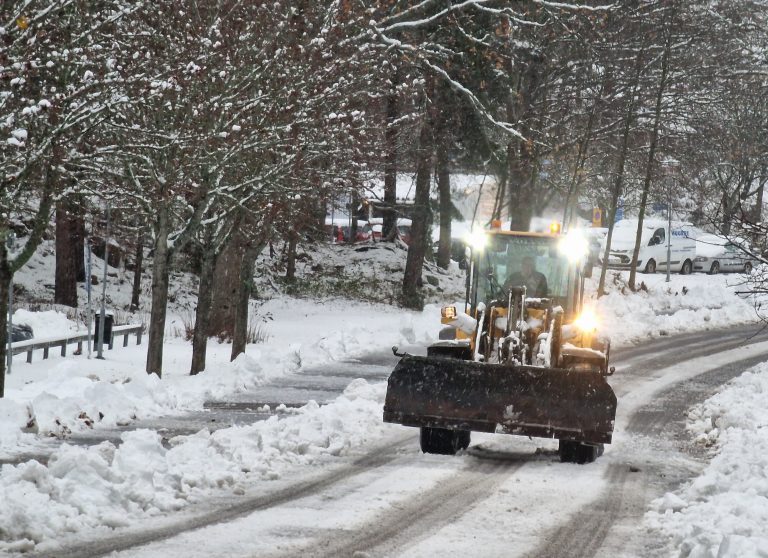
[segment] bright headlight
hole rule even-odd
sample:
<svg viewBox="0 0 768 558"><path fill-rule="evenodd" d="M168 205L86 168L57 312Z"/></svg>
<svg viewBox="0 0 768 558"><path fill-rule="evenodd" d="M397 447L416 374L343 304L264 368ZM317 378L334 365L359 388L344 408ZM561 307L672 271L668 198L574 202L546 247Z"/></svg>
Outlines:
<svg viewBox="0 0 768 558"><path fill-rule="evenodd" d="M466 235L465 240L468 245L474 250L480 251L484 249L487 244L488 240L487 234L484 230L480 229L475 229L470 233Z"/></svg>
<svg viewBox="0 0 768 558"><path fill-rule="evenodd" d="M569 231L560 241L559 246L560 251L572 262L577 262L583 259L589 252L589 244L585 235L577 229Z"/></svg>
<svg viewBox="0 0 768 558"><path fill-rule="evenodd" d="M584 308L574 322L574 325L583 332L594 332L599 326L599 320L593 310L589 308Z"/></svg>

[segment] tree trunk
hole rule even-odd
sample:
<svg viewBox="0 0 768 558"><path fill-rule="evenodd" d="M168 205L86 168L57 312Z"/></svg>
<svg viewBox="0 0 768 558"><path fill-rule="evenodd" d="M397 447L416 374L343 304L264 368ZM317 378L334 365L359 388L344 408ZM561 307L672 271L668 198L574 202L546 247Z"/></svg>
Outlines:
<svg viewBox="0 0 768 558"><path fill-rule="evenodd" d="M509 216L511 221L510 230L529 231L533 213L535 193L533 189L533 167L535 163L535 155L533 151L533 143L530 139L529 119L534 110L533 94L537 91L540 61L531 59L527 61L522 67L515 90L511 90L507 102L507 118L509 122L519 122L518 127L520 131L526 139L518 139L513 141L508 149L508 165L509 171L507 185L509 192Z"/></svg>
<svg viewBox="0 0 768 558"><path fill-rule="evenodd" d="M353 192L350 199L350 231L348 241L349 244L353 244L357 241L358 229L359 231L358 223L357 214L359 203L359 198L356 192Z"/></svg>
<svg viewBox="0 0 768 558"><path fill-rule="evenodd" d="M597 293L598 297L605 295L605 281L607 273L607 267L619 198L621 193L624 171L627 155L631 125L635 115L636 105L636 97L639 86L644 50L636 56L633 80L631 84L631 92L627 101L622 141L610 209L607 236Z"/></svg>
<svg viewBox="0 0 768 558"><path fill-rule="evenodd" d="M216 249L210 245L210 237L209 242L204 249L200 273L197 305L193 338L192 359L190 374L195 375L205 369L209 326L209 319L212 301L214 274L216 266Z"/></svg>
<svg viewBox="0 0 768 558"><path fill-rule="evenodd" d="M0 398L4 397L4 392L7 357L7 341L8 321L8 303L10 290L12 287L12 279L13 275L11 272L6 243L6 235L9 229L5 229L0 236L0 330L3 334L0 340Z"/></svg>
<svg viewBox="0 0 768 558"><path fill-rule="evenodd" d="M510 194L509 212L510 222L510 230L529 231L533 213L533 200L530 195L531 173L531 161L523 154L528 150L522 146L510 160L509 182L508 187Z"/></svg>
<svg viewBox="0 0 768 558"><path fill-rule="evenodd" d="M637 57L634 79L632 86L632 91L627 103L627 107L622 138L622 144L619 157L609 213L608 232L606 239L606 245L603 256L603 260L597 293L599 298L605 294L605 283L607 272L607 267L619 198L621 194L624 172L628 149L631 125L635 115L635 99L639 83L641 69L642 51Z"/></svg>
<svg viewBox="0 0 768 558"><path fill-rule="evenodd" d="M56 206L56 238L54 303L77 308L78 303L77 288L78 269L77 264L78 260L77 251L80 244L77 240L77 220L74 214L74 204L69 200L60 200Z"/></svg>
<svg viewBox="0 0 768 558"><path fill-rule="evenodd" d="M440 227L440 232L437 257L437 265L444 269L448 269L451 258L451 225L453 209L453 205L451 199L450 178L447 149L444 144L437 152L437 180L439 195Z"/></svg>
<svg viewBox="0 0 768 558"><path fill-rule="evenodd" d="M242 232L235 232L229 240L226 246L217 260L216 266L212 308L209 317L209 323L208 336L215 336L230 340L234 334L234 326L240 282L240 272L243 255L245 251L245 243Z"/></svg>
<svg viewBox="0 0 768 558"><path fill-rule="evenodd" d="M408 251L403 282L403 305L407 308L419 310L423 309L423 298L420 291L422 280L422 272L426 248L430 217L429 195L430 191L430 170L432 166L433 147L431 127L428 114L422 126L417 157L417 167L415 196L411 229L411 243Z"/></svg>
<svg viewBox="0 0 768 558"><path fill-rule="evenodd" d="M140 303L141 281L143 266L144 238L144 230L142 227L138 234L135 257L135 263L130 310L134 311L138 310Z"/></svg>
<svg viewBox="0 0 768 558"><path fill-rule="evenodd" d="M15 272L28 262L39 246L50 219L53 206L53 194L56 182L55 164L49 163L46 169L46 178L39 205L34 217L32 229L21 251L16 254L12 262L8 253L6 244L9 231L6 225L0 229L0 329L2 341L0 349L0 397L4 396L4 381L6 370L7 346L7 332L8 296L12 287L12 279ZM58 153L58 147L54 147L54 153Z"/></svg>
<svg viewBox="0 0 768 558"><path fill-rule="evenodd" d="M383 217L382 240L394 240L396 233L397 213L395 207L397 202L396 195L397 163L397 130L395 122L398 115L398 109L396 88L398 80L397 74L394 75L392 87L386 101L385 155L384 168L384 202L385 208Z"/></svg>
<svg viewBox="0 0 768 558"><path fill-rule="evenodd" d="M757 190L755 210L753 216L753 222L758 223L762 221L764 191L766 180L761 175L760 184Z"/></svg>
<svg viewBox="0 0 768 558"><path fill-rule="evenodd" d="M506 149L504 158L499 161L498 169L494 174L497 180L497 186L495 194L494 206L492 212L491 219L502 220L504 208L508 205L507 190L509 178L509 162L511 155L512 145L508 144ZM478 199L473 213L472 226L474 225L478 207L481 200L483 184L482 182L478 194Z"/></svg>
<svg viewBox="0 0 768 558"><path fill-rule="evenodd" d="M168 207L163 204L158 209L158 213L154 251L152 282L152 301L148 339L147 362L146 369L147 373L154 373L161 377L162 373L162 362L169 282L168 276L169 258L168 240L169 226Z"/></svg>
<svg viewBox="0 0 768 558"><path fill-rule="evenodd" d="M296 263L297 249L298 235L292 226L288 234L287 260L286 269L286 280L290 282L294 282L296 273Z"/></svg>
<svg viewBox="0 0 768 558"><path fill-rule="evenodd" d="M659 132L663 96L666 86L668 71L668 62L671 45L671 39L668 34L662 59L661 72L655 105L654 122L650 142L640 206L638 216L638 222L628 284L632 291L636 291L635 284L638 260L642 235L643 224L651 182ZM667 211L672 211L670 206ZM671 230L666 233L671 235Z"/></svg>
<svg viewBox="0 0 768 558"><path fill-rule="evenodd" d="M738 203L738 195L734 194L732 197L726 188L722 197L723 219L720 231L722 235L726 236L730 235L733 220L736 213L736 207Z"/></svg>
<svg viewBox="0 0 768 558"><path fill-rule="evenodd" d="M266 237L258 242L253 242L247 247L241 264L239 278L239 284L232 342L231 360L235 360L240 354L244 353L246 348L248 331L249 303L253 290L253 272L255 263L258 256L266 245Z"/></svg>

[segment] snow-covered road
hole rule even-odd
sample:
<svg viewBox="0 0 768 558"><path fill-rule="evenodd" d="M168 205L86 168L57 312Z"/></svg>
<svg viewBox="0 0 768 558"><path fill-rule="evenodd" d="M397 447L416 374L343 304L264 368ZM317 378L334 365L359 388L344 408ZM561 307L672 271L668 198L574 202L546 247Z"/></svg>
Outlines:
<svg viewBox="0 0 768 558"><path fill-rule="evenodd" d="M420 454L415 429L393 428L372 444L363 445L326 467L291 471L280 479L221 499L200 501L178 514L141 521L115 535L106 533L92 540L77 540L64 549L40 556L99 556L114 551L125 557L190 556L274 557L279 556L400 556L405 557L450 556L653 556L666 554L659 536L641 522L650 502L701 471L705 462L684 431L684 411L713 393L718 386L758 362L768 360L768 334L748 339L755 326L658 339L645 345L614 351L618 371L610 380L620 400L615 441L597 462L584 466L558 463L555 442L508 436L475 434L469 450L453 458ZM297 385L316 395L324 389L329 400L353 376L367 375L371 381L387 376L392 361L375 358L355 366L327 367L304 370ZM238 411L284 397L301 398L301 392L285 393L277 382L249 394L257 399L235 401Z"/></svg>

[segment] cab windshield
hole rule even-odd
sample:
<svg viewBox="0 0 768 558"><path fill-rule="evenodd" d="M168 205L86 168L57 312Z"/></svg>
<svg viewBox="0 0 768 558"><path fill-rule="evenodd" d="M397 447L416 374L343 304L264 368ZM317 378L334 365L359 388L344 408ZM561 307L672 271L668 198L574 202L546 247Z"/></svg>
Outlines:
<svg viewBox="0 0 768 558"><path fill-rule="evenodd" d="M509 287L526 285L528 298L565 299L568 295L568 279L569 263L567 257L558 248L557 239L552 237L520 236L498 234L490 236L487 246L476 255L477 302L506 298L506 292Z"/></svg>

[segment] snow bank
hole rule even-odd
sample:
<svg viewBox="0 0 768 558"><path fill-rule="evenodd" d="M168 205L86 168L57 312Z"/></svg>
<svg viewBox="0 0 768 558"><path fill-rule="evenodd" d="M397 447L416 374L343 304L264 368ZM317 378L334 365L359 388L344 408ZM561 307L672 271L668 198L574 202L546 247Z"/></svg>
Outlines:
<svg viewBox="0 0 768 558"><path fill-rule="evenodd" d="M230 394L248 391L272 378L296 372L301 369L351 357L394 345L427 344L437 338L440 327L439 306L428 306L421 314L387 306L345 302L315 303L285 299L272 301L267 307L275 319L267 325L270 337L267 343L248 346L246 352L233 362L228 362L229 345L210 344L207 370L196 376L188 376L190 344L174 339L165 346L165 370L162 380L144 372L144 347L121 348L108 354L106 362L82 357L54 358L29 365L19 361L8 381L6 388L7 407L0 429L0 453L17 452L22 431L32 427L42 435L67 436L73 431L84 430L99 425L109 427L127 424L138 418L147 418L201 409L206 400L225 398ZM61 314L47 312L51 323L68 328Z"/></svg>
<svg viewBox="0 0 768 558"><path fill-rule="evenodd" d="M15 451L19 452L23 451L25 447L34 443L35 437L33 433L25 432L34 428L35 424L33 410L27 405L23 405L6 398L0 400L0 449L5 448L14 448Z"/></svg>
<svg viewBox="0 0 768 558"><path fill-rule="evenodd" d="M629 274L625 271L610 271L607 280L607 295L593 302L601 321L601 330L610 334L613 345L620 345L663 335L726 327L730 325L757 321L754 300L736 295L735 291L746 290L742 274L712 276L703 274L686 275L672 274L670 283L665 283L665 274L638 275L637 284L645 286L633 293L625 286ZM587 287L592 293L596 292L598 269Z"/></svg>
<svg viewBox="0 0 768 558"><path fill-rule="evenodd" d="M33 330L34 340L61 336L77 332L80 329L77 323L67 318L66 314L56 311L46 311L34 312L22 309L19 309L14 312L13 319L13 324L23 324L31 326Z"/></svg>
<svg viewBox="0 0 768 558"><path fill-rule="evenodd" d="M362 445L394 428L380 421L386 384L370 385L363 380L354 380L334 403L321 407L312 401L288 417L271 416L268 420L244 427L232 427L211 433L205 429L194 435L172 438L166 448L158 432L143 430L124 433L119 447L107 442L91 447L63 446L52 455L47 466L33 461L14 466L4 465L0 477L0 550L44 550L43 541L52 541L63 535L97 528L126 526L139 519L179 509L215 490L227 488L238 494L244 494L244 483L256 479L275 479L292 466L307 466Z"/></svg>
<svg viewBox="0 0 768 558"><path fill-rule="evenodd" d="M731 382L724 390L693 409L689 415L689 427L697 436L697 442L707 445L714 444L718 452L699 477L677 494L668 494L653 502L651 511L646 516L648 523L668 536L679 555L692 558L719 557L768 556L768 414L768 363L763 363Z"/></svg>

